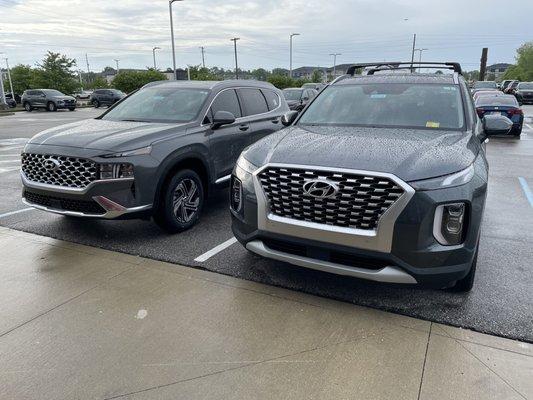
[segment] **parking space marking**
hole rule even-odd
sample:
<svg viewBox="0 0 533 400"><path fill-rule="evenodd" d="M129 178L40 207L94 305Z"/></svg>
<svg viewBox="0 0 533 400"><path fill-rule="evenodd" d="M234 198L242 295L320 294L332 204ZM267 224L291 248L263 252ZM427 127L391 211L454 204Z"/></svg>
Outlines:
<svg viewBox="0 0 533 400"><path fill-rule="evenodd" d="M525 178L521 177L518 177L520 183L525 195L531 206L532 208L533 206L533 193L530 188Z"/></svg>
<svg viewBox="0 0 533 400"><path fill-rule="evenodd" d="M1 218L22 213L33 210L35 209L33 208L29 207L31 208L27 208L13 211L1 214L0 213L0 218Z"/></svg>
<svg viewBox="0 0 533 400"><path fill-rule="evenodd" d="M219 253L228 247L232 245L237 242L237 238L233 237L232 238L220 244L208 251L194 259L194 261L199 262L204 262L206 261L213 256Z"/></svg>

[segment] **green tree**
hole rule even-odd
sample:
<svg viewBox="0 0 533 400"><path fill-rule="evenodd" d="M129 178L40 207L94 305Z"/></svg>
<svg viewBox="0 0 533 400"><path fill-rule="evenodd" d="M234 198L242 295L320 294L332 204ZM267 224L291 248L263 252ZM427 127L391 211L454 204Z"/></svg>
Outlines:
<svg viewBox="0 0 533 400"><path fill-rule="evenodd" d="M76 73L72 70L76 65L76 61L61 54L48 51L48 52L42 62L35 71L34 78L32 86L35 87L51 89L55 89L67 94L73 93L75 90L79 89L80 85Z"/></svg>
<svg viewBox="0 0 533 400"><path fill-rule="evenodd" d="M269 82L279 89L285 89L283 88L293 87L295 84L295 80L288 77L289 76L281 75L270 75L267 80Z"/></svg>
<svg viewBox="0 0 533 400"><path fill-rule="evenodd" d="M509 67L504 75L503 79L515 79L523 81L533 81L533 41L525 43L517 49L516 61L516 65Z"/></svg>
<svg viewBox="0 0 533 400"><path fill-rule="evenodd" d="M190 79L193 80L207 81L218 80L218 77L209 69L204 67L200 67L199 65L197 66L189 66Z"/></svg>
<svg viewBox="0 0 533 400"><path fill-rule="evenodd" d="M250 73L254 78L254 79L262 81L266 81L270 74L268 71L262 68L258 68L251 71Z"/></svg>
<svg viewBox="0 0 533 400"><path fill-rule="evenodd" d="M32 88L32 83L35 78L35 71L29 66L20 64L10 69L10 73L13 85L14 92L21 95L25 90ZM4 83L4 87L6 92L10 91L9 80L5 79Z"/></svg>
<svg viewBox="0 0 533 400"><path fill-rule="evenodd" d="M167 80L166 75L160 72L153 69L150 69L146 71L120 71L115 77L112 83L112 87L120 90L126 93L129 93L140 88L150 82L156 81Z"/></svg>
<svg viewBox="0 0 533 400"><path fill-rule="evenodd" d="M107 80L100 76L98 76L94 78L94 80L84 85L85 90L86 89L98 89L105 88L109 87Z"/></svg>
<svg viewBox="0 0 533 400"><path fill-rule="evenodd" d="M318 70L314 70L311 79L311 81L317 83L322 82L322 71Z"/></svg>

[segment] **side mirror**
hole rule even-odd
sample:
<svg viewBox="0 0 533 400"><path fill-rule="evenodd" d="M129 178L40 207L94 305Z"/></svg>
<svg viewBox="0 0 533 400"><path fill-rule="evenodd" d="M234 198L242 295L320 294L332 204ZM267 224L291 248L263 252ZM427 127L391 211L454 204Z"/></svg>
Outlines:
<svg viewBox="0 0 533 400"><path fill-rule="evenodd" d="M224 125L226 125L231 124L235 122L235 117L231 112L225 111L217 111L213 119L211 126L212 129L216 129Z"/></svg>
<svg viewBox="0 0 533 400"><path fill-rule="evenodd" d="M292 124L296 118L298 114L298 112L296 111L289 111L281 117L281 121L284 126L288 126Z"/></svg>
<svg viewBox="0 0 533 400"><path fill-rule="evenodd" d="M513 122L508 118L502 115L493 114L489 114L484 117L482 121L483 125L483 129L484 133L482 138L483 140L492 135L505 134L509 133L513 126Z"/></svg>

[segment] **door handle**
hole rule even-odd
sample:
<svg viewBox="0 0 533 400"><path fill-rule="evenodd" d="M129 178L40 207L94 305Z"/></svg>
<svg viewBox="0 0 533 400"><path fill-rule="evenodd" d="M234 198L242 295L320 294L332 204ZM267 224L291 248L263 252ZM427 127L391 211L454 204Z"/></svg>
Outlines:
<svg viewBox="0 0 533 400"><path fill-rule="evenodd" d="M277 118L275 118L270 121L275 124L279 123L279 119Z"/></svg>
<svg viewBox="0 0 533 400"><path fill-rule="evenodd" d="M249 125L240 125L239 128L239 130L243 131L247 131L249 129Z"/></svg>

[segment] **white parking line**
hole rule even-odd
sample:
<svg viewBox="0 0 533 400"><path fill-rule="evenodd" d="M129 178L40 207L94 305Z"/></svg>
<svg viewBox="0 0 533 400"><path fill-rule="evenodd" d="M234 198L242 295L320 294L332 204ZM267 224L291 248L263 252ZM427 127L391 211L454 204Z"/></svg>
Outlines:
<svg viewBox="0 0 533 400"><path fill-rule="evenodd" d="M194 259L194 261L199 262L204 262L208 260L208 259L222 251L233 244L237 242L237 238L233 237L232 238L220 244L208 251Z"/></svg>
<svg viewBox="0 0 533 400"><path fill-rule="evenodd" d="M1 160L0 158L0 163L7 164L7 163L11 164L16 163L20 163L20 160L19 159L7 160Z"/></svg>
<svg viewBox="0 0 533 400"><path fill-rule="evenodd" d="M16 171L20 171L20 167L18 166L14 166L16 167L6 167L0 168L0 174Z"/></svg>
<svg viewBox="0 0 533 400"><path fill-rule="evenodd" d="M531 206L533 207L533 193L529 187L529 186L525 178L521 177L517 177L519 181L526 198Z"/></svg>
<svg viewBox="0 0 533 400"><path fill-rule="evenodd" d="M32 210L34 210L34 208L24 208L26 209L17 210L1 214L0 213L0 218L1 218L17 214L26 212Z"/></svg>

